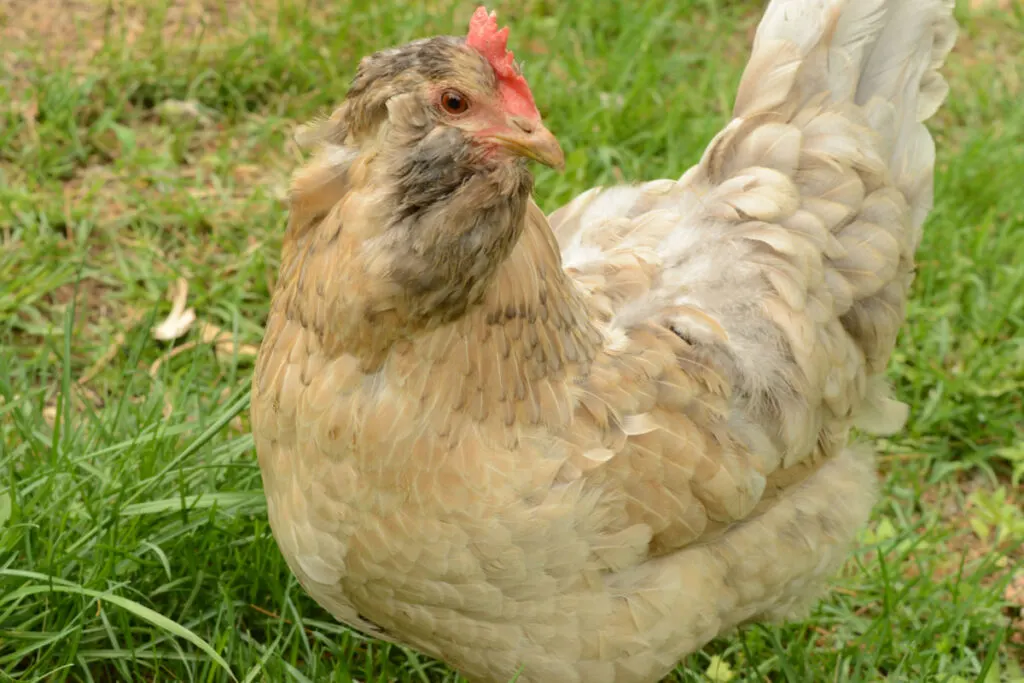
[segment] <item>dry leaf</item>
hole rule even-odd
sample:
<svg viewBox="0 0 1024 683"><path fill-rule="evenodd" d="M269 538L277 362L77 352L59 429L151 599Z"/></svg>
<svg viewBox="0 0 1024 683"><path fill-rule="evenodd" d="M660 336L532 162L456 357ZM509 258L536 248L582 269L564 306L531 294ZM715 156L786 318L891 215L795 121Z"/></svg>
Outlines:
<svg viewBox="0 0 1024 683"><path fill-rule="evenodd" d="M200 322L200 340L193 340L178 346L165 353L152 363L149 369L149 374L155 377L163 363L187 351L194 349L200 344L213 344L218 359L224 361L230 360L237 355L238 358L251 358L256 356L259 348L250 344L243 344L236 342L230 332L210 323Z"/></svg>
<svg viewBox="0 0 1024 683"><path fill-rule="evenodd" d="M194 309L186 308L188 293L188 282L183 278L178 278L169 290L169 297L172 301L172 310L165 320L152 329L152 335L156 340L169 341L179 338L188 332L194 322L196 317Z"/></svg>
<svg viewBox="0 0 1024 683"><path fill-rule="evenodd" d="M168 123L177 123L183 121L194 121L203 126L207 126L212 123L212 119L205 108L196 100L181 100L169 99L159 103L154 110Z"/></svg>
<svg viewBox="0 0 1024 683"><path fill-rule="evenodd" d="M215 344L215 352L220 360L229 360L236 355L240 358L257 356L258 348L250 344L241 344L235 341L231 333L213 324L204 322L201 328L201 338L204 343Z"/></svg>

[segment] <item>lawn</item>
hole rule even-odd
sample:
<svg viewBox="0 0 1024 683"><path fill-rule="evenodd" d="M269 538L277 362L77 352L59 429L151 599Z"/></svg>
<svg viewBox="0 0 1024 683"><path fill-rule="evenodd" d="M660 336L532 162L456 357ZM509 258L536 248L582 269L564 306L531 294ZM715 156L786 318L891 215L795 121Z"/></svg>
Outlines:
<svg viewBox="0 0 1024 683"><path fill-rule="evenodd" d="M278 261L288 174L302 158L290 137L294 125L338 102L361 55L426 34L462 33L473 4L446 0L392 6L361 0L0 0L0 681L457 681L457 676L435 661L349 632L305 596L286 568L268 529L246 412L253 346L259 343ZM977 10L963 3L961 37L948 67L953 92L934 126L939 152L935 210L926 228L913 300L890 375L913 413L904 433L879 444L883 496L858 548L831 593L805 623L743 629L682 662L677 681L1023 681L1024 653L1024 163L1024 8ZM587 3L525 0L497 4L546 119L567 150L567 171L538 170L538 201L549 211L592 184L680 175L726 120L761 2L733 0L619 0ZM185 295L197 321L183 334L159 325L172 311L172 294Z"/></svg>

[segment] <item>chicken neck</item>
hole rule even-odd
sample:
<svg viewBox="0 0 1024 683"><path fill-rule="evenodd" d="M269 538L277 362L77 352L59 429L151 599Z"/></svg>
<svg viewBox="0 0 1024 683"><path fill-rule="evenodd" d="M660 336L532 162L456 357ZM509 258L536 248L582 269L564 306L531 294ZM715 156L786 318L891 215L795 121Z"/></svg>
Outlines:
<svg viewBox="0 0 1024 683"><path fill-rule="evenodd" d="M403 157L375 149L356 154L337 148L326 150L293 181L291 219L284 243L281 278L289 282L287 308L292 316L310 320L327 355L351 354L360 358L365 371L374 371L388 358L395 344L436 345L440 336L462 344L461 337L473 337L483 353L497 353L509 369L535 380L593 358L602 339L591 321L584 296L563 271L559 249L544 214L531 199L532 176L520 161L492 166L482 173L480 167L455 158L448 165L433 163L446 143L440 139L437 145Z"/></svg>

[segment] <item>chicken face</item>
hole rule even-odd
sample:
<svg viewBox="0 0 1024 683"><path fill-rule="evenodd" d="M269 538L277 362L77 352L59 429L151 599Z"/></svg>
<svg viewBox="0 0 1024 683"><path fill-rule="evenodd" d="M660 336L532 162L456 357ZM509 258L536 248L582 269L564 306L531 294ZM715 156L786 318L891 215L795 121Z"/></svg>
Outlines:
<svg viewBox="0 0 1024 683"><path fill-rule="evenodd" d="M408 156L445 157L455 162L492 167L528 158L553 167L561 167L565 159L556 138L544 127L528 86L512 61L512 54L504 49L508 30L497 31L495 19L481 8L474 16L467 38L439 37L419 41L371 55L362 61L340 114L344 132L359 144L374 137L381 151L394 150Z"/></svg>

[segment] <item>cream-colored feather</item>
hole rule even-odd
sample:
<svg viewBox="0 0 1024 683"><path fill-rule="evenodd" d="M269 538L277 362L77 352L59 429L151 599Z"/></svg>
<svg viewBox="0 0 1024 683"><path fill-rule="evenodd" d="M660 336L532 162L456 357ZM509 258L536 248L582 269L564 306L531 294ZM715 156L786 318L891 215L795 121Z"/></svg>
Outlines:
<svg viewBox="0 0 1024 683"><path fill-rule="evenodd" d="M760 26L730 122L683 177L588 191L546 218L531 201L518 241L475 306L452 321L396 333L396 310L359 308L367 299L394 302L385 261L364 259L384 200L358 156L315 126L304 138L328 146L295 179L282 270L253 383L252 422L275 538L302 586L337 618L370 634L422 649L481 682L642 683L656 681L688 653L739 624L798 615L816 600L871 510L875 479L871 453L847 443L852 426L883 434L900 428L907 409L892 399L883 375L900 326L923 222L931 207L934 145L924 123L947 93L939 70L956 37L951 0L771 0Z"/></svg>

